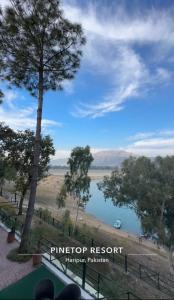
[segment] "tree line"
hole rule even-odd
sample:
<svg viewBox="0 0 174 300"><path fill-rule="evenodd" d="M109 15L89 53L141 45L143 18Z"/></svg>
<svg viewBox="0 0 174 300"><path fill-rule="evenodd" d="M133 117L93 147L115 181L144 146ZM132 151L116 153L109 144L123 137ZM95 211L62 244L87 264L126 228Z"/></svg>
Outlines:
<svg viewBox="0 0 174 300"><path fill-rule="evenodd" d="M0 123L0 176L1 194L2 196L2 191L5 180L9 180L13 181L15 191L19 193L20 197L18 215L21 215L23 211L23 202L31 184L32 169L34 148L34 132L30 130L19 131L15 131L9 127L2 123ZM55 151L51 137L48 135L46 136L41 136L41 150L39 163L38 170L38 181L47 175L48 169L49 167L50 157L55 154Z"/></svg>
<svg viewBox="0 0 174 300"><path fill-rule="evenodd" d="M111 176L105 176L103 181L98 184L99 189L103 192L106 199L111 199L114 205L119 206L127 205L134 210L140 219L143 231L150 236L155 236L159 242L166 248L169 254L169 259L171 271L174 272L174 196L174 156L157 157L153 160L144 156L137 158L131 157L123 162L121 167L114 170L111 174Z"/></svg>

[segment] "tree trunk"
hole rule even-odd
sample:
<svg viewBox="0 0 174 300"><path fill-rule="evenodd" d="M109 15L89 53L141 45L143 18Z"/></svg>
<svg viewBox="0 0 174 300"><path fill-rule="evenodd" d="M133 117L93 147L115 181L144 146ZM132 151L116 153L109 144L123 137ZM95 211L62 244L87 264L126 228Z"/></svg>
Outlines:
<svg viewBox="0 0 174 300"><path fill-rule="evenodd" d="M3 196L3 189L1 185L0 192L0 196Z"/></svg>
<svg viewBox="0 0 174 300"><path fill-rule="evenodd" d="M43 98L43 70L39 72L39 90L38 101L37 118L36 131L34 149L34 160L32 170L31 179L30 192L28 206L25 221L21 238L21 244L20 242L19 253L23 253L27 252L27 247L29 235L31 227L32 219L34 211L34 208L36 196L37 183L38 177L38 169L40 153L41 133L42 114Z"/></svg>
<svg viewBox="0 0 174 300"><path fill-rule="evenodd" d="M74 225L73 232L74 234L77 224L78 216L79 210L79 206L80 202L78 199L77 204L77 210L76 217Z"/></svg>
<svg viewBox="0 0 174 300"><path fill-rule="evenodd" d="M28 189L29 185L29 180L25 185L24 187L23 185L23 189L21 193L21 198L19 204L18 216L21 216L23 212L23 207L24 199Z"/></svg>
<svg viewBox="0 0 174 300"><path fill-rule="evenodd" d="M160 220L160 224L162 224L163 218L165 207L166 200L164 199L161 206L161 213Z"/></svg>
<svg viewBox="0 0 174 300"><path fill-rule="evenodd" d="M23 205L24 197L22 193L19 204L18 215L22 215L23 211Z"/></svg>
<svg viewBox="0 0 174 300"><path fill-rule="evenodd" d="M174 246L172 245L169 250L169 261L170 271L173 276L174 276L174 261L173 257L174 253Z"/></svg>
<svg viewBox="0 0 174 300"><path fill-rule="evenodd" d="M20 203L19 201L19 206L18 215L22 215L23 211L23 204L25 196L27 191L27 187L25 187L22 192L21 194Z"/></svg>

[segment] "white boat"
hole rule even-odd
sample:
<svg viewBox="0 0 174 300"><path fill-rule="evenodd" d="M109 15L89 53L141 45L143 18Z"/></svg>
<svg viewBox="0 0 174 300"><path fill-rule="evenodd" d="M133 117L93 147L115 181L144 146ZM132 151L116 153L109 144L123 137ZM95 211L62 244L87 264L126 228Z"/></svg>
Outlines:
<svg viewBox="0 0 174 300"><path fill-rule="evenodd" d="M119 219L117 219L113 226L114 228L119 229L121 228L122 224L121 220Z"/></svg>

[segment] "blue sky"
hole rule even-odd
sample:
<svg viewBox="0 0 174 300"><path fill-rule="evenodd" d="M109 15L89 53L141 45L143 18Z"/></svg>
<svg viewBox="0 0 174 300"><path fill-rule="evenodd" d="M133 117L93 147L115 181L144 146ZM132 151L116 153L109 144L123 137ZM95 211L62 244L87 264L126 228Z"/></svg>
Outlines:
<svg viewBox="0 0 174 300"><path fill-rule="evenodd" d="M66 0L61 2L66 16L71 20L82 24L87 39L87 43L83 50L83 57L80 69L74 81L64 83L64 92L49 92L45 95L43 119L43 133L52 135L57 150L56 158L66 157L72 147L90 145L94 152L105 149L122 149L136 154L155 155L174 154L174 126L173 121L174 103L173 99L174 91L174 22L173 18L174 8L174 1L152 0L143 1L139 0L114 0L98 0L94 1ZM36 100L25 91L15 89L7 90L4 86L5 102L0 108L0 120L5 122L15 129L23 129L28 128L35 129ZM8 1L0 0L2 5Z"/></svg>

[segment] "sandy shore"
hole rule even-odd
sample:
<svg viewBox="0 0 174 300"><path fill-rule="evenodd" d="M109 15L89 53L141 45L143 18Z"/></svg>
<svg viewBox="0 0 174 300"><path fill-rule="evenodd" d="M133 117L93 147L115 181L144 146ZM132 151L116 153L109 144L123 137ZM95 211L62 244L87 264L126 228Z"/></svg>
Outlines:
<svg viewBox="0 0 174 300"><path fill-rule="evenodd" d="M156 245L149 241L145 241L141 244L136 236L128 233L121 230L117 230L111 226L106 224L92 215L87 213L82 209L80 209L78 221L78 225L83 228L83 233L90 238L93 237L94 239L94 245L97 246L101 245L106 247L110 246L115 247L123 247L123 253L126 253L128 256L128 266L134 266L138 273L139 264L149 267L149 269L159 272L164 275L170 276L169 272L169 268L168 259L167 255L163 249L157 249ZM42 207L47 209L51 212L53 216L60 220L66 209L70 210L72 220L75 219L76 213L76 202L72 198L68 198L66 202L66 207L62 209L57 208L56 200L56 196L63 182L63 176L59 175L50 175L42 180L38 185L36 207ZM142 295L146 295L146 289L150 295L157 295L156 299L158 299L158 292L161 298L160 290L159 292L152 288L147 288L143 281L139 282L133 276L131 280L134 289L138 294L142 290ZM115 273L115 266L112 266ZM4 199L0 197L0 202ZM122 268L124 268L124 258L123 263ZM119 268L121 273L122 271L118 265L118 270ZM84 224L88 225L84 227Z"/></svg>
<svg viewBox="0 0 174 300"><path fill-rule="evenodd" d="M99 180L103 178L105 176L107 176L111 174L112 170L107 169L105 170L97 170L91 169L90 168L89 173L88 173L92 180ZM62 176L66 175L65 174L68 170L63 169L53 170L55 169L50 169L49 172L50 175Z"/></svg>
<svg viewBox="0 0 174 300"><path fill-rule="evenodd" d="M148 252L154 250L166 256L163 249L157 250L157 246L151 241L147 240L143 240L143 244L140 245L138 237L134 235L121 230L117 230L111 226L105 223L98 219L93 215L86 213L83 209L79 209L78 224L85 224L96 230L96 232L100 232L104 236L113 241L115 237L120 240L120 242L126 246L126 252L131 254L131 253L135 252L135 248L137 245L137 253L143 253L143 251ZM66 207L62 209L57 208L56 200L56 196L58 192L63 181L63 176L57 175L51 175L41 181L38 187L37 198L37 205L46 207L53 212L56 218L61 218L61 217L67 208L70 211L72 220L75 220L76 215L77 207L76 201L69 197L66 202ZM132 243L134 245L132 248Z"/></svg>
<svg viewBox="0 0 174 300"><path fill-rule="evenodd" d="M85 223L89 229L92 231L94 236L99 237L104 245L112 245L119 246L123 247L126 254L137 254L135 257L136 261L144 264L155 270L168 273L169 269L168 264L168 256L166 252L162 249L158 249L156 245L152 242L147 240L143 240L142 245L139 241L138 237L134 235L121 230L117 230L111 226L106 224L97 218L93 215L87 213L82 209L80 209L79 214L78 221L78 225L84 226ZM47 208L56 218L61 219L67 208L70 212L72 220L75 220L76 215L77 203L72 198L68 197L66 201L66 208L58 209L56 202L56 197L59 190L63 182L64 177L61 175L50 175L42 180L38 185L37 194L36 207L40 207ZM103 176L97 177L95 173L93 179L101 179Z"/></svg>

